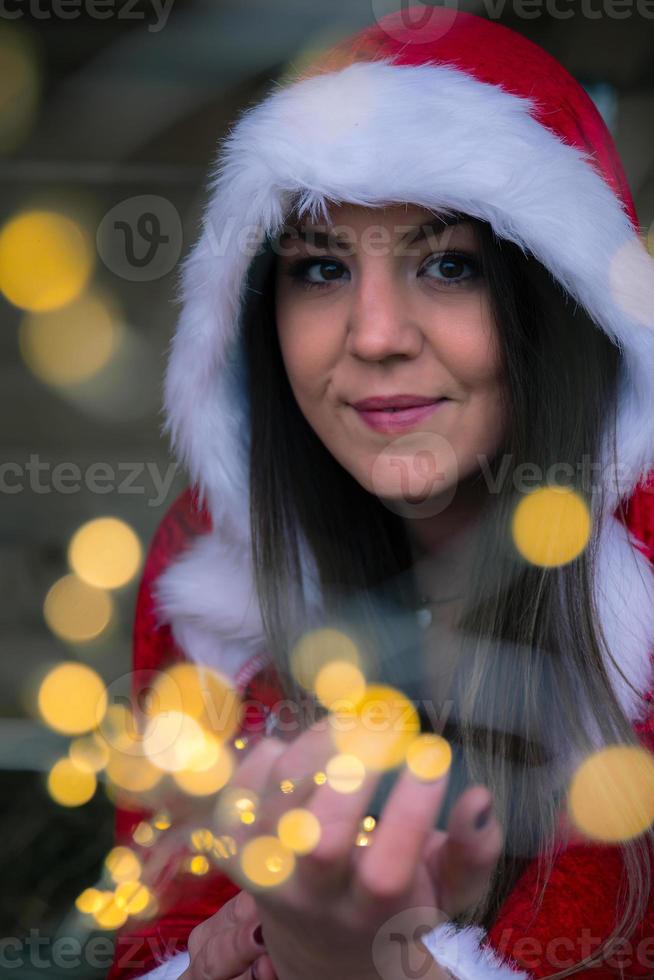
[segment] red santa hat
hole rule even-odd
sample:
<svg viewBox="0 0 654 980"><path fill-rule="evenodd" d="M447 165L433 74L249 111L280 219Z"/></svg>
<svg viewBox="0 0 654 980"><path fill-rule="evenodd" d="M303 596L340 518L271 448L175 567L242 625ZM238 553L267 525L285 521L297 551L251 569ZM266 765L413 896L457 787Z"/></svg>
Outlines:
<svg viewBox="0 0 654 980"><path fill-rule="evenodd" d="M612 447L604 440L602 473L609 511L596 517L603 525L597 589L600 614L611 652L638 692L648 687L654 636L654 585L647 561L633 555L628 535L611 513L621 499L629 497L654 464L654 263L641 240L633 201L611 135L588 93L552 56L520 35L493 21L447 8L419 6L388 16L324 53L303 75L275 85L263 100L244 111L221 144L200 237L183 266L180 321L171 348L165 383L166 432L212 515L214 533L200 540L157 583L161 614L191 657L233 672L262 646L264 634L249 563L249 434L241 324L249 268L257 249L280 232L293 207L316 218L330 200L370 206L409 201L430 209L455 209L489 222L497 235L532 253L622 350L617 430L618 473L610 465ZM625 710L632 717L645 707L610 661L607 665ZM309 552L303 547L306 601L320 605L320 589Z"/></svg>

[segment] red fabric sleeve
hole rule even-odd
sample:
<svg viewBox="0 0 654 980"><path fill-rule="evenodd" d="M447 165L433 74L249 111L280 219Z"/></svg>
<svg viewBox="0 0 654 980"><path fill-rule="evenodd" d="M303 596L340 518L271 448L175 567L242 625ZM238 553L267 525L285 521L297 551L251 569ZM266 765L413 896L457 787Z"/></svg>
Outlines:
<svg viewBox="0 0 654 980"><path fill-rule="evenodd" d="M587 956L597 953L601 942L611 934L616 924L616 913L621 910L620 899L624 870L621 854L617 846L597 844L584 841L573 843L556 858L538 915L533 912L542 882L537 880L540 863L536 859L528 866L505 902L487 937L486 945L503 958L509 958L537 979L567 968ZM623 967L625 977L654 976L654 887L651 888L646 912L631 937L626 938L595 967L582 969L574 976L581 980L615 980ZM654 472L632 496L625 510L627 526L642 545L643 552L654 563ZM645 695L652 708L644 721L633 727L643 746L654 752L654 691Z"/></svg>
<svg viewBox="0 0 654 980"><path fill-rule="evenodd" d="M484 943L502 958L513 960L516 968L526 970L532 977L541 978L572 966L588 956L597 954L602 943L613 931L617 923L617 915L622 913L621 894L627 877L618 846L584 841L570 844L556 859L538 913L533 914L543 881L538 881L539 860L530 863L504 903ZM645 913L631 936L622 936L613 953L603 954L599 966L582 968L575 976L579 980L616 980L622 966L625 978L654 976L654 887L651 887ZM648 720L634 728L641 742L650 751L654 750L653 713ZM654 871L654 854L650 851Z"/></svg>
<svg viewBox="0 0 654 980"><path fill-rule="evenodd" d="M107 976L113 980L126 980L146 973L177 950L185 949L189 934L195 925L209 916L239 890L229 879L215 869L203 876L175 873L167 867L162 871L156 892L160 906L157 920L148 922L130 918L124 928L117 934L114 961ZM133 627L133 660L132 693L134 699L147 686L154 672L186 657L175 643L169 625L158 623L152 595L153 584L168 565L192 540L195 535L211 530L210 514L198 505L197 492L188 487L173 503L164 516L150 544L138 592ZM131 836L137 824L152 817L152 810L135 810L119 799L115 814L115 841L137 850L144 865L151 857L146 848L137 848Z"/></svg>

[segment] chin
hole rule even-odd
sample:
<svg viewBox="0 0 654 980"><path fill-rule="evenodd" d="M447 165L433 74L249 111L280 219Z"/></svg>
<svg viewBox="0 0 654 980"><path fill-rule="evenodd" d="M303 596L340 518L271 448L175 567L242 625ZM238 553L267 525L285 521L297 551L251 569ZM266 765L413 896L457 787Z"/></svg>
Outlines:
<svg viewBox="0 0 654 980"><path fill-rule="evenodd" d="M374 479L368 474L364 477L354 476L364 489L379 500L388 509L404 518L422 518L432 516L445 510L452 500L456 489L456 479L446 480L435 489L432 482L415 478L407 479L405 472L404 477L395 469L385 475L380 475L378 470L374 472Z"/></svg>

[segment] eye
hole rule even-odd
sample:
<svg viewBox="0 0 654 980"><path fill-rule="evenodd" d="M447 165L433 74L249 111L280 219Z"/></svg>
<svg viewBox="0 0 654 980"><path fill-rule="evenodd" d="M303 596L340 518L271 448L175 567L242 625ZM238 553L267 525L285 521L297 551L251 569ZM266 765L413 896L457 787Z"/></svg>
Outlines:
<svg viewBox="0 0 654 980"><path fill-rule="evenodd" d="M423 270L435 267L440 271L442 277L427 276L427 278L434 278L439 284L448 288L460 286L466 282L477 279L480 275L480 269L478 261L468 253L460 251L449 251L443 253L430 256L428 260L423 267ZM467 275L461 275L462 269L465 265L472 271ZM420 274L424 275L424 271Z"/></svg>
<svg viewBox="0 0 654 980"><path fill-rule="evenodd" d="M341 261L328 257L320 258L313 257L301 259L289 265L286 274L306 290L328 288L331 284L342 280L344 271L349 277L348 271ZM427 276L446 288L456 287L479 277L480 273L479 265L475 257L465 252L451 250L443 253L431 255L419 275L425 275L424 270L435 267L440 270L441 276ZM467 266L470 274L462 275L462 269Z"/></svg>
<svg viewBox="0 0 654 980"><path fill-rule="evenodd" d="M340 275L343 271L347 272L345 266L337 260L329 258L308 258L299 260L288 267L287 274L303 288L311 289L328 287L331 283L339 281ZM326 277L322 279L315 277L316 275ZM309 270L321 270L313 273Z"/></svg>

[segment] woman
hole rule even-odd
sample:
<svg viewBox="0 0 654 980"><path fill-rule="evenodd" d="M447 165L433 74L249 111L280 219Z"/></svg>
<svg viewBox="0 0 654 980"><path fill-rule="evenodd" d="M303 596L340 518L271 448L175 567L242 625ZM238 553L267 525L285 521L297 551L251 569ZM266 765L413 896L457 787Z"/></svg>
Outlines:
<svg viewBox="0 0 654 980"><path fill-rule="evenodd" d="M650 824L601 840L580 832L565 805L572 779L603 746L651 746L649 716L654 625L654 519L647 477L654 463L652 264L639 238L633 202L609 132L583 89L545 52L498 24L447 9L417 8L388 17L344 42L244 114L224 142L200 239L184 266L182 314L166 376L167 429L194 485L171 509L153 542L140 590L135 628L135 694L175 656L219 668L246 695L269 707L302 696L288 654L305 630L328 621L353 632L372 656L369 673L421 698L422 722L450 739L454 760L447 778L421 782L405 771L392 788L369 775L349 805L313 788L303 804L344 830L339 843L302 863L301 886L250 896L235 871L170 884L169 906L153 925L130 924L119 941L111 977L142 976L150 965L166 960L151 976L297 978L391 976L470 977L613 976L623 965L637 977L653 970L645 940L654 930ZM295 765L307 775L326 757L325 727L303 725L290 746L275 737L258 741L233 779L265 797ZM353 829L366 811L380 818L369 849L353 851ZM126 842L143 814L118 810L117 839ZM543 534L564 495L573 504L558 534ZM408 908L419 916L397 924L395 950L389 925Z"/></svg>

